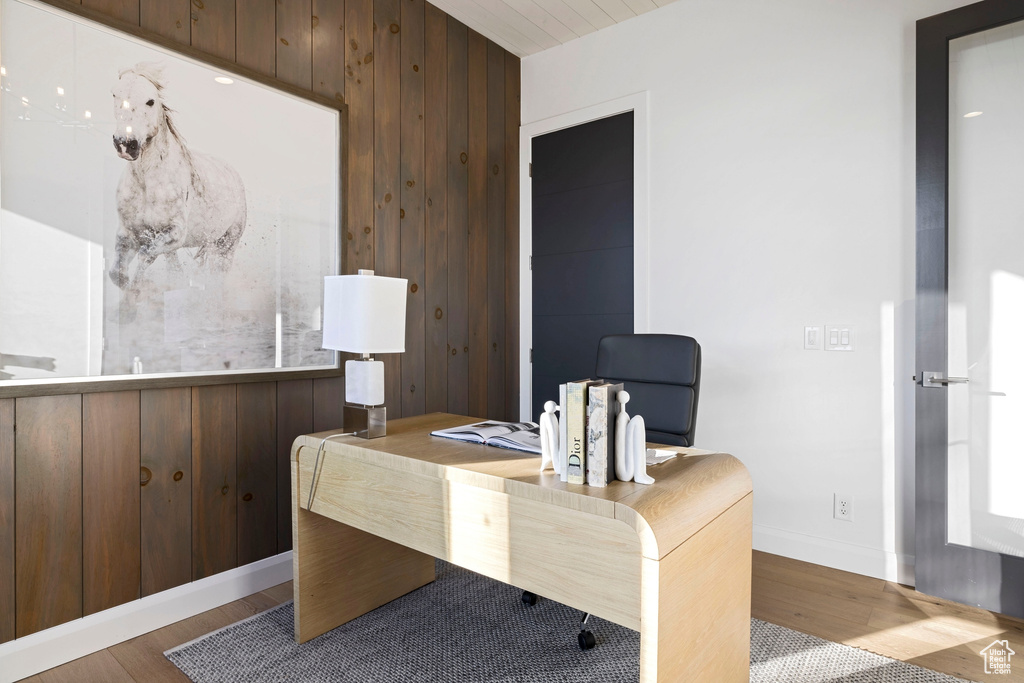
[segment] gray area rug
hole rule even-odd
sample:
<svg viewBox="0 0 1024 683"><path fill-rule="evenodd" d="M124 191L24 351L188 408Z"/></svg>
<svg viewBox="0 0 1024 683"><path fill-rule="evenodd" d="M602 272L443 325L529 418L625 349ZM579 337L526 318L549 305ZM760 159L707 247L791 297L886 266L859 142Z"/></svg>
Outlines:
<svg viewBox="0 0 1024 683"><path fill-rule="evenodd" d="M437 581L300 646L293 641L293 603L289 602L169 651L164 655L195 683L278 682L429 683L502 683L525 682L589 683L633 683L639 678L639 633L594 617L587 624L598 640L597 648L583 653L576 645L580 612L543 598L532 608L521 604L520 590L439 561ZM751 681L886 683L944 683L962 680L754 619L751 623Z"/></svg>

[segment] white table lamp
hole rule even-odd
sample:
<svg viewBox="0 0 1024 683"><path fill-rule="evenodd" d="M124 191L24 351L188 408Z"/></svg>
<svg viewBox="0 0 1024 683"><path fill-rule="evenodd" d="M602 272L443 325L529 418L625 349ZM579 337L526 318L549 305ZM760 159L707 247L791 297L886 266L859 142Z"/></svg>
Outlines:
<svg viewBox="0 0 1024 683"><path fill-rule="evenodd" d="M385 435L386 427L384 376L384 363L372 359L373 353L399 353L405 351L405 324L408 280L374 275L372 270L359 270L359 275L325 276L324 301L323 348L361 354L361 360L347 360L345 366L345 398L344 415L345 429L365 438L373 438Z"/></svg>

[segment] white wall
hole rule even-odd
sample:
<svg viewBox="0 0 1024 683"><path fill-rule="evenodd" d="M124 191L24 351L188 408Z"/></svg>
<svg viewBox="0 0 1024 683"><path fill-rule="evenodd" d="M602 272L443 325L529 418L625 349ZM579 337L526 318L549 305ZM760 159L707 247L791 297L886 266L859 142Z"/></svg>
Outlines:
<svg viewBox="0 0 1024 683"><path fill-rule="evenodd" d="M688 334L700 340L704 356L697 446L732 452L747 464L754 481L755 548L888 579L913 580L913 488L914 104L915 20L964 4L964 0L771 0L680 0L661 9L522 60L522 121L526 125L643 90L649 95L649 225L650 265L649 331ZM856 348L852 353L802 350L804 325L853 324ZM854 522L833 520L833 492L854 496Z"/></svg>

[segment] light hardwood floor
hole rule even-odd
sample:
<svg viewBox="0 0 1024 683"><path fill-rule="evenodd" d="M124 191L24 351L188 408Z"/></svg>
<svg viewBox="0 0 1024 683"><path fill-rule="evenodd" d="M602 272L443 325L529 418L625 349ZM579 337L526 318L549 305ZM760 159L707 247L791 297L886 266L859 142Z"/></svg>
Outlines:
<svg viewBox="0 0 1024 683"><path fill-rule="evenodd" d="M1024 621L919 594L905 586L755 551L753 561L752 616L770 622L971 680L1024 683ZM80 683L86 681L188 682L186 678L161 655L165 650L291 599L291 586L289 582L139 637L24 680L42 683ZM985 675L980 651L995 640L1007 640L1015 653L1011 675Z"/></svg>

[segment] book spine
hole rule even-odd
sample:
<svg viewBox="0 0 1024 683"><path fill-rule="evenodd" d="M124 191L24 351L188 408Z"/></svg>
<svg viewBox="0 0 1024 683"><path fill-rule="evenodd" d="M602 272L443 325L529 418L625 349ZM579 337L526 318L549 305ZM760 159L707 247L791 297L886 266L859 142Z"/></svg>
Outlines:
<svg viewBox="0 0 1024 683"><path fill-rule="evenodd" d="M586 403L585 399L586 383L567 383L567 402L568 406L567 415L567 483L584 484L586 480L585 469L586 446L585 448Z"/></svg>
<svg viewBox="0 0 1024 683"><path fill-rule="evenodd" d="M591 486L602 487L608 484L607 455L609 429L607 390L607 385L589 387L589 392L587 428L587 453L586 462L587 484Z"/></svg>
<svg viewBox="0 0 1024 683"><path fill-rule="evenodd" d="M557 453L559 477L562 482L567 482L567 426L568 422L567 417L568 412L567 407L567 403L566 384L559 384L559 407L560 405L559 420L558 451Z"/></svg>

